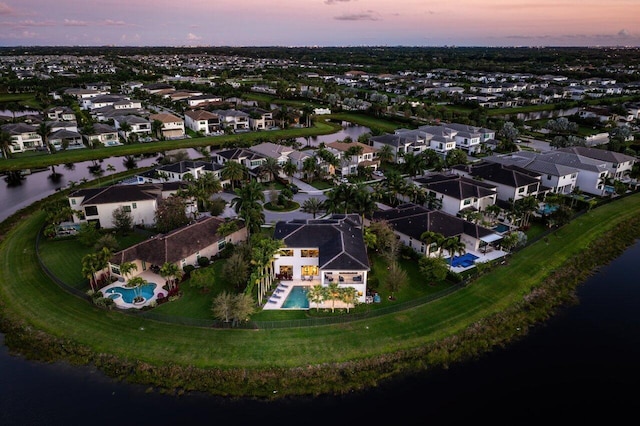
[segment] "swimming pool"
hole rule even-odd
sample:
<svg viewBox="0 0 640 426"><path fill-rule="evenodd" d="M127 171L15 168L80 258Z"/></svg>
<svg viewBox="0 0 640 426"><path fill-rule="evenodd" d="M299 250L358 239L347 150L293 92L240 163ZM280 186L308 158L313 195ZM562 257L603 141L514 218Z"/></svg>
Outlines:
<svg viewBox="0 0 640 426"><path fill-rule="evenodd" d="M540 209L539 208L539 213L543 214L544 215L549 215L554 212L558 209L558 206L556 205L543 204L545 205Z"/></svg>
<svg viewBox="0 0 640 426"><path fill-rule="evenodd" d="M504 224L499 224L492 228L492 229L497 232L500 233L504 233L508 231L509 231L509 226Z"/></svg>
<svg viewBox="0 0 640 426"><path fill-rule="evenodd" d="M454 256L453 259L449 258L446 259L449 264L454 267L469 267L473 265L475 260L479 257L469 253L465 253L464 255L458 256Z"/></svg>
<svg viewBox="0 0 640 426"><path fill-rule="evenodd" d="M124 302L129 303L133 303L134 298L139 295L143 297L145 301L153 298L156 285L155 283L148 283L138 288L128 288L120 286L111 288L105 291L105 296L115 300L121 297Z"/></svg>
<svg viewBox="0 0 640 426"><path fill-rule="evenodd" d="M309 301L307 298L307 286L293 286L289 294L283 303L282 306L283 309L309 309Z"/></svg>

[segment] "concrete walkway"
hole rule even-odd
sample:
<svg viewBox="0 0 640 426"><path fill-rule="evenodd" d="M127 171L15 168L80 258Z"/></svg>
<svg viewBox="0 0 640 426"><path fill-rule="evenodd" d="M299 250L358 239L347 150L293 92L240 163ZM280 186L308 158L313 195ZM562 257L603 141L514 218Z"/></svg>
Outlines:
<svg viewBox="0 0 640 426"><path fill-rule="evenodd" d="M292 177L292 180L295 185L298 186L299 190L308 194L313 195L321 195L325 192L324 191L316 189L316 188L309 184L295 177Z"/></svg>

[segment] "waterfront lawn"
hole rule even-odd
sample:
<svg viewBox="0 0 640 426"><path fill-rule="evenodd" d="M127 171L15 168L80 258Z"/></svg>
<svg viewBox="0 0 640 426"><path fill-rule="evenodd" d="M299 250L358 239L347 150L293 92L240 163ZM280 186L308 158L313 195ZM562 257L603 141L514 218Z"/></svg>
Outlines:
<svg viewBox="0 0 640 426"><path fill-rule="evenodd" d="M601 239L603 233L637 217L640 206L640 193L596 208L579 217L549 238L548 244L539 241L513 254L508 263L482 276L469 285L447 296L413 308L362 320L320 327L247 330L219 330L202 327L193 327L150 320L141 317L102 310L61 290L36 265L34 246L35 235L42 225L44 215L41 211L22 218L8 234L0 246L0 300L2 317L23 321L31 327L65 339L65 345L80 345L95 352L161 365L171 362L177 365L208 368L240 368L247 369L302 366L362 359L423 347L458 333L482 319L521 303L524 296L569 259L587 249L590 243Z"/></svg>
<svg viewBox="0 0 640 426"><path fill-rule="evenodd" d="M90 286L88 280L82 276L82 258L86 255L93 252L93 249L83 245L74 237L70 237L62 239L47 239L43 237L40 241L40 252L41 258L44 264L54 275L67 284L72 287L81 290L89 290ZM124 236L115 233L119 248L125 248L147 239L150 233L143 231L137 231Z"/></svg>

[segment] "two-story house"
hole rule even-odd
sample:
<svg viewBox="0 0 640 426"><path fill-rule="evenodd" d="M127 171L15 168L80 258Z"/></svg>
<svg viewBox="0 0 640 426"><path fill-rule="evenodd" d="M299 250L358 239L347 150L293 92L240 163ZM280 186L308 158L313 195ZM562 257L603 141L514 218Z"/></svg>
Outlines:
<svg viewBox="0 0 640 426"><path fill-rule="evenodd" d="M445 238L456 238L464 244L466 251L475 253L478 258L490 252L490 258L497 258L505 255L506 253L498 249L497 245L503 237L492 230L439 210L432 210L411 203L407 203L391 209L375 211L371 217L370 221L385 221L390 225L403 244L421 255L434 257L439 256L452 256L452 253L448 253L435 243L426 242L421 239L423 233L430 231L441 235Z"/></svg>
<svg viewBox="0 0 640 426"><path fill-rule="evenodd" d="M134 225L145 226L152 226L155 222L155 214L160 198L167 198L171 195L176 193L180 187L179 181L159 184L123 185L114 185L104 188L94 188L80 189L71 193L68 198L71 209L75 211L73 219L74 223L94 222L100 228L113 228L115 225L112 212L121 207L130 212Z"/></svg>
<svg viewBox="0 0 640 426"><path fill-rule="evenodd" d="M0 126L1 130L9 134L11 138L9 149L12 153L16 153L28 151L33 151L39 149L45 149L42 138L38 133L37 127L24 123L20 122L18 123L11 123Z"/></svg>
<svg viewBox="0 0 640 426"><path fill-rule="evenodd" d="M358 142L352 142L348 143L336 141L326 144L327 149L335 155L340 160L340 164L336 169L337 174L343 176L354 175L358 173L358 167L366 167L376 171L379 165L379 161L376 157L378 149L368 145Z"/></svg>
<svg viewBox="0 0 640 426"><path fill-rule="evenodd" d="M605 194L605 184L609 172L605 161L590 158L568 152L555 150L547 152L539 153L527 151L520 151L516 153L486 157L485 160L505 164L517 165L527 170L533 171L546 176L545 185L558 180L558 186L552 188L555 193L570 193L575 187L586 193L600 196ZM575 186L570 191L568 186L562 186L563 182L575 179ZM570 178L565 177L570 173Z"/></svg>
<svg viewBox="0 0 640 426"><path fill-rule="evenodd" d="M46 112L46 117L48 120L67 121L76 121L75 112L70 107L64 106L56 106L49 108Z"/></svg>
<svg viewBox="0 0 640 426"><path fill-rule="evenodd" d="M185 134L185 127L184 122L181 118L169 113L159 113L157 114L151 114L149 117L150 122L159 121L162 123L161 131L163 139L177 139L184 138Z"/></svg>
<svg viewBox="0 0 640 426"><path fill-rule="evenodd" d="M82 135L76 131L65 129L60 129L48 135L48 143L52 146L57 150L76 149L85 148Z"/></svg>
<svg viewBox="0 0 640 426"><path fill-rule="evenodd" d="M209 135L221 133L221 124L219 116L206 110L187 110L185 113L185 126L195 132L201 132L205 135Z"/></svg>
<svg viewBox="0 0 640 426"><path fill-rule="evenodd" d="M571 147L561 148L557 151L567 152L605 162L608 172L608 177L619 180L627 178L637 160L635 157L625 154L613 151L589 147L575 146Z"/></svg>
<svg viewBox="0 0 640 426"><path fill-rule="evenodd" d="M95 147L103 145L104 146L114 146L121 145L118 134L117 130L113 126L103 123L95 123L92 127L91 131L85 134L84 136L89 146Z"/></svg>
<svg viewBox="0 0 640 426"><path fill-rule="evenodd" d="M234 109L230 109L226 110L219 109L212 112L220 117L220 120L223 127L231 129L235 131L249 130L249 114L243 111L239 111Z"/></svg>
<svg viewBox="0 0 640 426"><path fill-rule="evenodd" d="M469 210L481 212L485 210L487 206L495 204L497 199L497 189L496 185L480 181L455 174L433 174L428 176L417 178L413 180L426 190L429 194L433 196L441 202L441 206L440 210L454 216L458 215L463 211Z"/></svg>
<svg viewBox="0 0 640 426"><path fill-rule="evenodd" d="M550 189L542 185L542 179L539 173L530 171L513 165L508 165L487 161L480 161L482 162L466 165L457 165L452 167L451 171L456 174L489 184L496 188L497 196L497 200L502 200L501 207L508 207L516 201L526 197L532 196L537 197Z"/></svg>
<svg viewBox="0 0 640 426"><path fill-rule="evenodd" d="M368 274L370 267L363 236L362 221L358 214L340 215L335 214L328 218L320 220L294 220L275 223L274 238L283 241L284 246L276 256L273 264L276 277L285 280L304 280L327 286L331 283L337 283L339 287L352 287L356 289L359 302L365 302Z"/></svg>
<svg viewBox="0 0 640 426"><path fill-rule="evenodd" d="M135 134L139 138L149 138L152 130L150 121L139 116L133 115L126 115L124 116L114 116L113 118L115 127L124 139L129 139L130 135ZM130 127L128 130L122 130L125 123Z"/></svg>

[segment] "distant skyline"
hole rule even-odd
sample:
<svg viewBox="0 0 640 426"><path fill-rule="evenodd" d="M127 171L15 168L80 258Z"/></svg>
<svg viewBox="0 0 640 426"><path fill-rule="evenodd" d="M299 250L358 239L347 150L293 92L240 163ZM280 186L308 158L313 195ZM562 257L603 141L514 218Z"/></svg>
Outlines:
<svg viewBox="0 0 640 426"><path fill-rule="evenodd" d="M106 0L98 2L83 0L0 0L0 46L279 46L582 46L640 46L640 0L433 0L245 0L223 1L201 0Z"/></svg>

